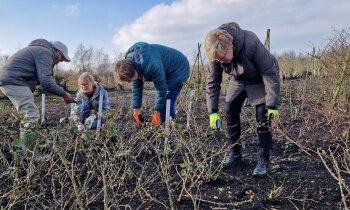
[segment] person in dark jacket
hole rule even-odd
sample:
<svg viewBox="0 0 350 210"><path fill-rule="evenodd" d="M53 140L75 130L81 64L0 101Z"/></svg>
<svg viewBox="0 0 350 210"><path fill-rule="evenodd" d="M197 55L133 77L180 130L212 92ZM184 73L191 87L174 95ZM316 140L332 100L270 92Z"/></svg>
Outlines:
<svg viewBox="0 0 350 210"><path fill-rule="evenodd" d="M258 163L252 175L256 177L261 177L265 176L268 170L270 162L270 151L273 145L272 137L269 126L271 118L278 116L278 108L280 97L280 84L278 63L274 57L264 46L253 32L246 30L242 30L237 23L231 22L222 25L208 33L205 40L205 49L207 57L210 60L206 91L207 105L211 128L215 129L220 118L218 114L218 105L223 72L229 74L229 84L226 95L225 104L225 112L227 119L228 137L232 147L224 163L224 170L234 166L242 160L242 155L240 119L241 107L247 97L251 105L255 107L256 112L258 144Z"/></svg>
<svg viewBox="0 0 350 210"><path fill-rule="evenodd" d="M28 127L33 124L37 123L40 117L38 109L34 102L34 97L32 93L35 91L36 85L40 84L44 90L56 95L61 96L66 103L70 103L74 101L71 95L63 90L63 89L56 84L53 78L53 66L63 61L69 62L68 50L65 44L59 41L52 41L50 42L44 39L37 39L33 41L26 47L20 50L10 57L0 68L0 89L11 101L15 107L18 113L24 115L24 119L22 121L24 127Z"/></svg>
<svg viewBox="0 0 350 210"><path fill-rule="evenodd" d="M156 91L156 95L154 107L154 113L152 119L152 124L157 126L165 122L166 99L170 99L170 114L173 120L176 118L175 107L177 98L184 84L189 79L190 67L187 58L178 50L165 46L157 44L150 44L143 42L138 42L128 49L125 59L118 61L114 70L114 76L117 81L132 82L132 107L134 110L134 119L138 125L143 125L144 121L141 115L142 97L143 93L144 81L153 81Z"/></svg>

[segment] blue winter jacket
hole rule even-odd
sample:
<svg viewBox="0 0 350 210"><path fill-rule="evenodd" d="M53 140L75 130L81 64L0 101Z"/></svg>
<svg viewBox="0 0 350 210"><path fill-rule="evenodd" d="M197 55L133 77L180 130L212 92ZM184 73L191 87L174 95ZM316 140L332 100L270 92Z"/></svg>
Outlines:
<svg viewBox="0 0 350 210"><path fill-rule="evenodd" d="M73 115L74 119L79 119L79 121L81 120L83 107L86 103L90 105L90 109L95 111L98 112L99 102L100 95L101 96L103 96L102 107L102 113L101 117L103 117L109 112L110 108L109 100L107 91L103 88L103 86L96 82L95 81L96 88L94 93L92 97L90 98L89 98L83 93L79 89L76 96L75 100L83 103L79 103L81 104L74 107Z"/></svg>
<svg viewBox="0 0 350 210"><path fill-rule="evenodd" d="M132 106L135 110L142 106L142 98L144 83L144 81L153 81L156 91L156 95L154 107L154 111L160 111L164 109L166 100L167 90L174 90L179 88L189 79L190 67L187 58L179 51L175 49L157 44L150 44L142 42L139 42L134 44L131 48L129 48L126 54L126 58L132 61L136 67L139 78L132 83Z"/></svg>

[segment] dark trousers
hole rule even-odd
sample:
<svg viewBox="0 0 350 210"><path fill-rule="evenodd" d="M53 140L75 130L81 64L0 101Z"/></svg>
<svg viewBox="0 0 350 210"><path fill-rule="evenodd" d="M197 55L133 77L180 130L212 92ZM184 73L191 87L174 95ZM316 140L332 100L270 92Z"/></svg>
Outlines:
<svg viewBox="0 0 350 210"><path fill-rule="evenodd" d="M177 98L180 93L182 89L182 85L180 88L173 90L168 91L167 93L166 100L170 99L170 115L174 121L176 118L176 113L175 109ZM160 111L161 118L161 122L164 123L166 119L166 102L163 110Z"/></svg>
<svg viewBox="0 0 350 210"><path fill-rule="evenodd" d="M240 140L241 136L240 117L241 109L244 102L247 97L246 91L242 91L234 100L225 104L225 109L227 120L228 131L229 139L230 143L234 144L234 149L238 149L241 148ZM258 139L258 143L261 148L271 149L273 144L272 137L269 127L270 123L270 119L268 119L267 115L267 111L264 104L260 104L255 106L256 112L256 120L258 124L257 129Z"/></svg>
<svg viewBox="0 0 350 210"><path fill-rule="evenodd" d="M91 115L91 108L89 104L84 102L82 105L83 106L82 111L82 118L81 123L83 123L84 124L86 119ZM98 119L97 118L93 121L91 126L91 130L96 130L97 126ZM101 125L104 124L104 120L105 119L101 118Z"/></svg>

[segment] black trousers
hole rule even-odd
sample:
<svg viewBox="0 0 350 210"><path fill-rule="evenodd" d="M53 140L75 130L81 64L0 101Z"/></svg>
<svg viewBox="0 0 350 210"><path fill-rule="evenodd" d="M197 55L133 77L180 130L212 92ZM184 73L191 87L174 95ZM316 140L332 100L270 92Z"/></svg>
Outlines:
<svg viewBox="0 0 350 210"><path fill-rule="evenodd" d="M240 115L242 106L244 102L247 97L246 91L242 91L234 100L230 102L226 102L225 107L226 117L228 129L228 135L230 143L234 144L234 149L241 148L240 140L241 136L241 132ZM260 104L255 106L256 114L256 120L258 125L257 128L258 139L258 143L261 148L267 149L271 149L273 144L272 136L270 130L269 126L270 124L270 120L267 116L267 109L265 108L265 104Z"/></svg>

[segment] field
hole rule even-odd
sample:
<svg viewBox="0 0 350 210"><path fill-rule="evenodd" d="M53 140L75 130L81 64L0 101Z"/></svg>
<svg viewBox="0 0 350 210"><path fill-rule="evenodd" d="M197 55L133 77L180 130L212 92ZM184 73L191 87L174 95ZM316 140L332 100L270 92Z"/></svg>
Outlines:
<svg viewBox="0 0 350 210"><path fill-rule="evenodd" d="M348 30L336 31L324 48L316 50L305 56L296 56L293 52L278 56L282 75L280 117L273 120L271 127L275 144L272 153L270 170L266 178L253 178L252 173L257 161L256 155L257 143L255 115L254 108L246 104L241 112L243 148L243 163L230 170L222 171L222 162L230 148L226 141L225 114L220 113L223 119L223 129L215 131L210 129L206 108L204 81L205 76L198 73L207 71L205 66L194 66L191 71L196 73L190 81L191 87L196 93L191 97L189 84L185 86L177 105L177 121L168 126L156 127L149 126L136 127L132 116L130 87L115 86L112 73L106 71L95 75L96 79L109 90L112 111L107 118L107 122L99 136L92 132L79 133L76 127L67 121L60 123L60 118L69 116L70 106L62 103L60 98L53 96L47 96L45 123L29 132L19 140L19 125L20 119L9 100L3 97L0 100L0 209L264 209L350 209L350 145L349 141L350 123L350 52L350 38ZM55 72L56 83L72 93L76 90L76 72ZM153 84L147 84L144 92L143 111L149 122L152 113L154 97ZM221 109L223 106L227 79L222 86ZM37 105L41 105L39 89L36 99ZM188 109L191 100L193 109ZM187 129L188 118L191 125Z"/></svg>
<svg viewBox="0 0 350 210"><path fill-rule="evenodd" d="M321 78L308 78L307 86L304 79L286 81L282 85L283 100L281 106L281 116L273 122L273 133L275 142L270 173L266 178L253 178L251 174L256 164L256 141L254 108L248 105L244 107L242 113L244 156L243 163L228 171L222 171L222 160L230 148L225 141L225 130L213 131L209 129L203 92L198 92L193 99L193 110L188 113L189 91L185 88L178 104L178 121L168 133L164 127L156 128L149 126L141 128L135 127L130 106L130 91L116 91L110 92L112 112L99 140L91 133L86 134L84 139L70 123L58 123L61 116L69 116L69 105L62 105L61 99L54 96L47 97L47 118L44 126L29 133L24 140L19 140L18 120L11 104L7 99L1 99L0 184L0 204L3 209L190 209L345 209L349 204L349 147L348 140L350 117L347 111L339 111L335 114L326 112L327 89L318 89L323 82ZM145 92L143 111L146 115L151 116L154 94L151 90ZM185 129L188 115L190 119L190 129Z"/></svg>

